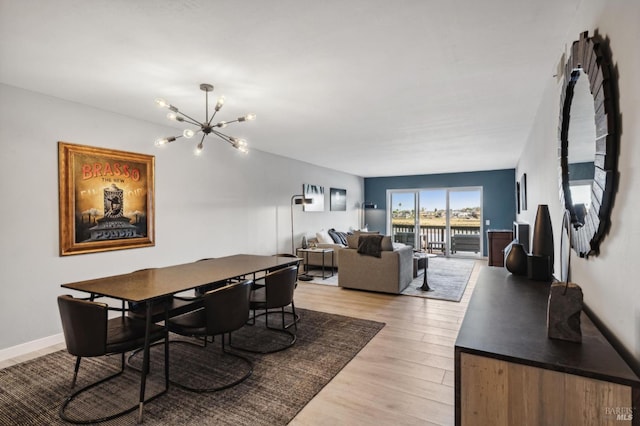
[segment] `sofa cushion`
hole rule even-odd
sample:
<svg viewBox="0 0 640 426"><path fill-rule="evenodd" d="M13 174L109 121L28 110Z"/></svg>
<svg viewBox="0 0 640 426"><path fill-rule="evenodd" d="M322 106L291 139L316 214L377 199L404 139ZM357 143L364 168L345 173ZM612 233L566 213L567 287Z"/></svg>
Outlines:
<svg viewBox="0 0 640 426"><path fill-rule="evenodd" d="M348 248L353 249L357 249L358 247L359 235L353 234L349 235L347 235L347 244Z"/></svg>
<svg viewBox="0 0 640 426"><path fill-rule="evenodd" d="M382 248L381 250L383 235L367 235L359 237L358 248L357 250L359 254L367 255L370 256L381 257Z"/></svg>
<svg viewBox="0 0 640 426"><path fill-rule="evenodd" d="M317 231L316 236L318 243L322 243L329 244L334 243L334 241L326 230L322 230L318 232Z"/></svg>
<svg viewBox="0 0 640 426"><path fill-rule="evenodd" d="M381 246L381 250L384 251L392 251L394 250L394 246L390 236L384 236L382 239Z"/></svg>

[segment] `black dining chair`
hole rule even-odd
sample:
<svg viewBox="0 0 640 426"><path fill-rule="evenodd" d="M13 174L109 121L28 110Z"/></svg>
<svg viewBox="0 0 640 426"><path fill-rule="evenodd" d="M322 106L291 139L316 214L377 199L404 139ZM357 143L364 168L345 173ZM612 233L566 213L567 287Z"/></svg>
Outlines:
<svg viewBox="0 0 640 426"><path fill-rule="evenodd" d="M292 326L296 323L300 321L300 316L295 313L295 304L293 299L291 302L291 312L285 310L285 314L289 314L293 316L293 321L285 326L286 329ZM280 254L276 254L272 256L278 257L295 258L299 259L296 265L299 271L301 260L298 256L288 253L282 253ZM289 266L281 266L272 268L267 272L274 272L281 269L287 268ZM297 279L297 273L295 287L296 289L298 284Z"/></svg>
<svg viewBox="0 0 640 426"><path fill-rule="evenodd" d="M297 281L298 266L289 266L269 273L264 278L264 286L253 290L250 297L250 308L253 313L250 324L255 326L257 317L264 316L265 320L265 326L267 330L283 333L289 336L286 343L280 346L269 349L232 346L235 348L250 352L264 354L278 352L292 346L296 342L297 336L288 329L293 326L297 332L297 321L295 320L289 326L285 322L285 317L289 312L285 311L285 307L292 305L292 314L295 319L297 315L293 301L294 292ZM281 315L281 327L276 327L269 324L269 315ZM256 312L259 310L264 311L256 315Z"/></svg>
<svg viewBox="0 0 640 426"><path fill-rule="evenodd" d="M194 290L195 297L199 297L203 296L207 292L219 288L223 287L229 284L230 281L224 280L210 283L196 288ZM204 258L197 261L198 262L210 260L216 258ZM185 300L190 300L187 298L179 298Z"/></svg>
<svg viewBox="0 0 640 426"><path fill-rule="evenodd" d="M168 296L154 302L151 310L152 314L152 322L156 323L164 320L166 312L169 317L180 315L198 309L202 307L202 301L199 297L197 291L195 296L179 296L181 295ZM147 313L147 302L129 302L128 316L141 320L145 320ZM146 268L134 272L151 271L155 268Z"/></svg>
<svg viewBox="0 0 640 426"><path fill-rule="evenodd" d="M82 424L103 422L130 413L139 408L139 420L141 420L143 405L168 391L168 362L169 358L168 343L168 333L166 328L155 324L149 324L149 342L156 342L164 339L165 349L165 386L164 390L150 398L144 399L146 377L146 373L142 373L140 388L140 400L134 405L117 413L96 419L79 419L68 416L66 410L70 403L80 394L100 384L110 380L122 374L125 368L125 352L144 347L147 323L125 315L123 309L110 308L107 304L73 297L69 295L60 295L58 299L58 304L66 346L69 353L76 356L76 360L71 388L75 386L82 357L93 357L117 354L121 354L121 363L119 371L84 387L78 390L66 398L60 409L59 414L62 419L71 423ZM122 311L122 315L108 320L108 310ZM148 371L148 355L144 359L145 371Z"/></svg>
<svg viewBox="0 0 640 426"><path fill-rule="evenodd" d="M221 342L222 354L234 357L242 361L247 365L248 369L242 376L228 383L213 387L198 388L182 383L171 381L177 386L189 391L201 393L219 391L236 385L247 379L253 373L253 364L248 358L230 351L226 348L225 337L227 334L230 346L232 332L240 329L245 325L249 317L249 298L253 282L249 279L239 283L232 283L227 286L209 291L203 297L203 308L199 310L169 319L168 326L171 332L184 336L205 338L210 337L221 336ZM194 343L178 340L172 340L172 343L179 343L192 344ZM194 371L192 375L199 375L200 371Z"/></svg>

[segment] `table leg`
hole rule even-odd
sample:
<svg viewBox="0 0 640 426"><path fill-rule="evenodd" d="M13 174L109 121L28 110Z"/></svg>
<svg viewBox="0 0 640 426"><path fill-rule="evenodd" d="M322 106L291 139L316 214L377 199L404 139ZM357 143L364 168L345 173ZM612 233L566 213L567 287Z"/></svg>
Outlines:
<svg viewBox="0 0 640 426"><path fill-rule="evenodd" d="M308 273L308 260L309 252L307 251L304 252L305 256L305 263L304 274L299 276L298 279L302 281L310 281L313 279Z"/></svg>
<svg viewBox="0 0 640 426"><path fill-rule="evenodd" d="M419 289L423 291L432 291L428 284L427 277L428 262L428 258L425 259L424 275L423 280L423 284Z"/></svg>
<svg viewBox="0 0 640 426"><path fill-rule="evenodd" d="M150 356L150 332L152 321L152 312L153 302L149 301L145 304L147 309L146 316L146 324L144 344L143 355L143 362L141 374L141 378L139 402L138 419L138 423L142 423L143 419L143 410L145 398L146 379L150 366L149 358Z"/></svg>

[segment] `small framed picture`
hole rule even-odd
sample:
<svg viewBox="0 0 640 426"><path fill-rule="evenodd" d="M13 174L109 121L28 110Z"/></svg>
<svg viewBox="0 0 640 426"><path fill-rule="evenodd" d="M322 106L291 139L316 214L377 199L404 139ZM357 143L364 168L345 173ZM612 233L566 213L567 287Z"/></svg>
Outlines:
<svg viewBox="0 0 640 426"><path fill-rule="evenodd" d="M330 211L346 211L346 190L344 189L330 188Z"/></svg>

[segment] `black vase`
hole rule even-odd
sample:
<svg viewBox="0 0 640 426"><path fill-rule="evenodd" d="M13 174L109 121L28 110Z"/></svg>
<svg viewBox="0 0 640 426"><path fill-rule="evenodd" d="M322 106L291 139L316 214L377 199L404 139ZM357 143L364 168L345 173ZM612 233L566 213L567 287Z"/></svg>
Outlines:
<svg viewBox="0 0 640 426"><path fill-rule="evenodd" d="M527 254L524 249L523 245L518 243L512 242L509 246L505 251L505 266L508 271L515 275L527 275L528 269L528 265Z"/></svg>
<svg viewBox="0 0 640 426"><path fill-rule="evenodd" d="M532 243L532 250L531 254L537 256L545 256L549 258L549 269L548 273L549 277L553 273L554 265L554 247L552 225L548 205L538 205L534 227Z"/></svg>

